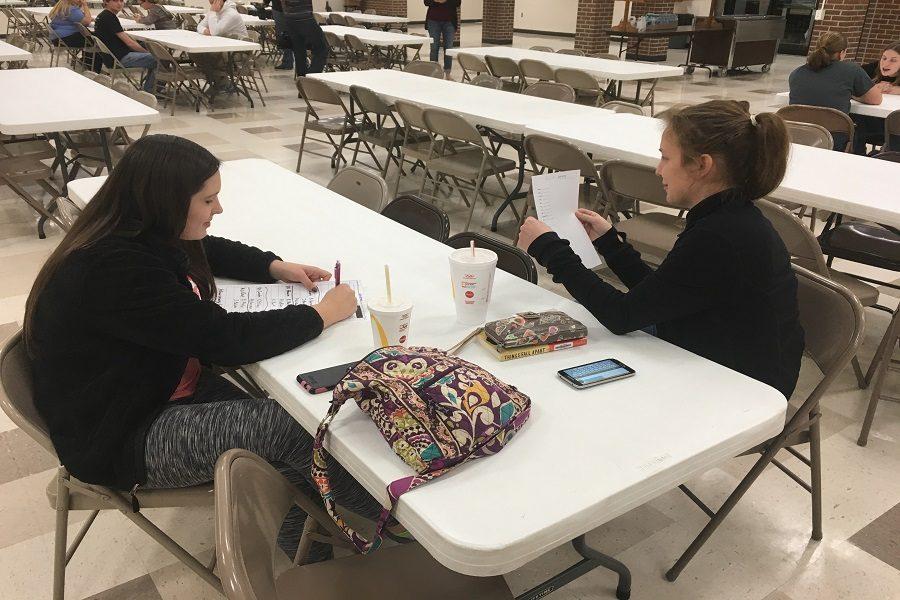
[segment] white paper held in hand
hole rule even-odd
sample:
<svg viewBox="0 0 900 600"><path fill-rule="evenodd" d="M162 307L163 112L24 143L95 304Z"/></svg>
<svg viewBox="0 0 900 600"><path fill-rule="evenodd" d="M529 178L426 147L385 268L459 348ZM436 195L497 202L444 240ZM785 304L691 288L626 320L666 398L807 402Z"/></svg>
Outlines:
<svg viewBox="0 0 900 600"><path fill-rule="evenodd" d="M578 206L580 171L574 170L533 176L531 182L538 219L546 224L563 239L567 239L575 253L579 256L586 267L592 269L602 264L602 260L593 245L582 224L575 215Z"/></svg>
<svg viewBox="0 0 900 600"><path fill-rule="evenodd" d="M300 284L290 283L262 284L236 284L218 285L215 302L229 312L258 312L283 308L287 306L304 304L311 306L319 303L328 291L334 288L336 284L332 281L317 282L317 291L309 291ZM366 318L365 302L359 281L355 280L342 281L356 292L358 306L355 316L359 318Z"/></svg>

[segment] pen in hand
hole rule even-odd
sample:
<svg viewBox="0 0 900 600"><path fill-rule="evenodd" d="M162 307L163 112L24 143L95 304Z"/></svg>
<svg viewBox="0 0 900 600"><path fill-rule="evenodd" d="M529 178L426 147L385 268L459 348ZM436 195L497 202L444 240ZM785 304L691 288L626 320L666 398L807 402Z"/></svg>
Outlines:
<svg viewBox="0 0 900 600"><path fill-rule="evenodd" d="M340 261L336 261L334 270L335 282L335 286L339 286L341 283L341 266Z"/></svg>

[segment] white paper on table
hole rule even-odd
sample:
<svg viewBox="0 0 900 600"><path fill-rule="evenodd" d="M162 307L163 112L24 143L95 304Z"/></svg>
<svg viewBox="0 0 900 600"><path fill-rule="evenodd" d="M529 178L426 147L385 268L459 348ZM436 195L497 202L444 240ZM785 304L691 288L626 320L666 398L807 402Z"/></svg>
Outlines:
<svg viewBox="0 0 900 600"><path fill-rule="evenodd" d="M278 309L293 305L314 305L319 303L327 292L335 287L334 281L316 282L317 291L310 291L301 285L292 283L260 284L233 284L217 286L216 302L228 312L258 312ZM355 316L359 318L365 318L367 313L359 281L355 280L342 281L356 292L358 306Z"/></svg>
<svg viewBox="0 0 900 600"><path fill-rule="evenodd" d="M575 214L578 207L580 171L574 170L533 176L531 182L538 219L546 224L563 239L567 239L575 253L579 256L586 267L592 269L602 264L602 260L594 247L583 226Z"/></svg>

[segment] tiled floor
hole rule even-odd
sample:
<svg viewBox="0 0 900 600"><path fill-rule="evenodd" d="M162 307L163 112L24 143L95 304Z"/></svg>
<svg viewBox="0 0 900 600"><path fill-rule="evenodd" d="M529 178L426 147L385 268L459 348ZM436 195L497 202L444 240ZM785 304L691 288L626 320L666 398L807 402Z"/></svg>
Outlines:
<svg viewBox="0 0 900 600"><path fill-rule="evenodd" d="M675 583L668 583L662 575L705 523L704 515L676 489L589 533L590 543L625 562L634 572L634 599L873 600L900 598L900 442L900 403L881 401L868 448L854 444L867 398L847 369L823 401L825 539L811 544L809 495L774 468L767 471ZM49 597L54 514L47 506L44 491L52 473L53 461L0 412L0 599L29 599ZM118 514L102 514L69 566L67 591L69 598L140 599L199 599L219 596ZM208 115L181 105L175 117L166 116L152 131L182 135L206 146L224 160L261 156L293 170L303 113L289 74L268 69L268 106L251 110L240 102L227 100ZM39 267L60 238L52 228L46 241L35 237L35 216L4 187L0 191L0 340L21 324L26 294ZM664 82L658 87L658 108L722 97L749 100L755 113L772 107L774 92L786 90L786 76L801 59L781 55L769 74L754 73L710 80L704 72ZM210 509L145 511L176 539L207 561L213 546L213 521ZM689 482L692 489L716 507L752 464L752 459L736 459ZM507 575L508 584L517 593L577 560L574 551L564 546ZM615 578L601 568L549 596L555 599L611 598ZM867 365L889 319L885 313L868 309L866 339L860 356ZM304 156L302 175L325 184L332 174L325 159ZM517 35L516 45L572 46L572 39ZM797 395L807 392L817 383L815 368L806 363ZM463 45L479 45L480 25L464 25ZM464 212L455 202L442 200L458 231ZM889 377L886 393L900 397L900 383ZM881 303L895 307L897 292L882 293ZM85 515L74 512L70 540ZM672 50L669 61L678 64L684 52ZM500 233L512 235L512 225L507 220ZM38 56L33 66L46 65L47 56ZM565 293L542 276L541 284ZM416 182L407 179L400 189L415 188ZM884 280L895 276L869 271Z"/></svg>

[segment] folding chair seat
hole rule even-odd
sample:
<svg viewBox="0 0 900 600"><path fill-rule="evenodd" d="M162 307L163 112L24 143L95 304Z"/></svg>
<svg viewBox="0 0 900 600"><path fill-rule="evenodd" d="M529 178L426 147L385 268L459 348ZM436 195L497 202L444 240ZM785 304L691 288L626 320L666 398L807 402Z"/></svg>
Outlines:
<svg viewBox="0 0 900 600"><path fill-rule="evenodd" d="M748 453L760 453L760 457L719 509L714 511L683 485L679 487L711 518L709 522L666 574L668 581L674 581L769 464L774 464L810 493L812 500L812 540L822 540L822 482L819 401L857 351L862 339L864 323L863 309L853 294L841 285L795 265L794 269L798 282L799 317L805 333L805 351L819 369L823 376L818 384L786 421L786 425L780 433ZM810 483L806 482L775 457L783 449L811 469ZM809 443L809 456L804 456L794 445Z"/></svg>
<svg viewBox="0 0 900 600"><path fill-rule="evenodd" d="M390 201L387 184L382 177L373 171L363 167L352 165L341 170L328 184L327 188L365 207L377 212Z"/></svg>
<svg viewBox="0 0 900 600"><path fill-rule="evenodd" d="M334 543L342 537L327 515L263 459L246 450L229 450L220 457L216 466L216 550L228 600L310 598L321 600L339 600L349 598L372 598L449 600L459 598L477 598L481 600L511 600L512 596L502 577L474 577L458 574L442 566L416 543L382 548L369 556L358 555L306 565L296 558L293 566L276 577L273 569L278 532L285 516L295 503L310 515L307 522L311 532L322 525L330 536L317 536L328 543Z"/></svg>
<svg viewBox="0 0 900 600"><path fill-rule="evenodd" d="M439 208L413 195L403 195L397 197L380 211L383 216L401 224L439 242L446 242L449 236L450 226L450 221L446 213Z"/></svg>
<svg viewBox="0 0 900 600"><path fill-rule="evenodd" d="M221 591L220 580L212 573L212 567L204 566L149 520L140 511L145 508L151 508L210 505L214 501L211 484L181 489L139 490L135 495L138 504L133 505L129 494L103 486L87 484L71 476L61 465L48 487L47 496L51 507L56 511L56 523L53 568L53 600L62 600L64 596L66 566L101 510L117 510L143 530L216 590ZM12 421L43 447L47 452L56 457L55 450L47 428L34 403L33 376L21 329L9 339L0 351L0 406ZM90 510L91 512L73 541L71 547L67 548L69 513L73 510Z"/></svg>

